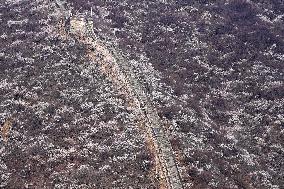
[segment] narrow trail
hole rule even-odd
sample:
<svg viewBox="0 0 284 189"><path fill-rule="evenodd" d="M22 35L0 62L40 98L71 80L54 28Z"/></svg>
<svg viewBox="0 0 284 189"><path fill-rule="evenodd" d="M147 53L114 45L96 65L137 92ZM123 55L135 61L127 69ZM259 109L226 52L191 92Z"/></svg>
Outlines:
<svg viewBox="0 0 284 189"><path fill-rule="evenodd" d="M151 149L155 156L156 166L160 179L160 188L171 189L181 189L183 188L179 172L177 166L174 153L168 136L163 127L162 121L160 119L157 112L147 94L144 86L139 81L135 75L132 66L113 48L107 45L95 35L91 26L87 24L86 27L86 31L79 37L76 39L90 47L88 54L89 58L98 64L102 73L103 73L112 81L119 91L127 97L127 106L134 112L137 123L147 134L147 139ZM66 19L66 10L60 0L55 0L63 14L64 19ZM61 31L65 31L65 28L61 28ZM64 21L61 26L64 27Z"/></svg>

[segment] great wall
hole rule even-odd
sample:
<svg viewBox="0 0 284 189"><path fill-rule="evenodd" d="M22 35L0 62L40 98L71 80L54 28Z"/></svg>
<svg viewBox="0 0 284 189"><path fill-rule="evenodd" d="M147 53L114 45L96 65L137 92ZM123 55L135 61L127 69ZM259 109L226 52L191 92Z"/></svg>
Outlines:
<svg viewBox="0 0 284 189"><path fill-rule="evenodd" d="M156 165L156 169L158 173L160 181L160 188L175 189L181 189L183 188L179 172L177 166L174 153L166 131L164 130L162 121L159 117L157 112L147 94L144 86L139 81L135 75L132 66L128 64L126 60L112 47L108 45L97 36L96 35L93 30L93 25L92 18L89 16L85 18L73 16L71 17L70 13L65 9L64 4L59 0L55 0L62 14L63 24L60 26L65 27L65 22L69 19L70 25L70 29L68 32L66 28L62 28L60 29L66 31L66 35L72 34L78 37L79 41L90 47L88 54L91 60L98 63L102 72L111 80L121 93L125 94L128 98L128 105L135 113L137 124L146 132L148 143L151 144L152 152L155 157Z"/></svg>

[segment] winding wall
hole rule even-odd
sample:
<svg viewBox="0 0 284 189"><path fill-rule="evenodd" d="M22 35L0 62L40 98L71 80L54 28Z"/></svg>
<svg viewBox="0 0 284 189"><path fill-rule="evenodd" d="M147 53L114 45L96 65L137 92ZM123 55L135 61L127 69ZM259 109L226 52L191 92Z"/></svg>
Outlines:
<svg viewBox="0 0 284 189"><path fill-rule="evenodd" d="M159 168L159 173L162 183L165 183L163 187L170 189L182 189L183 187L175 159L175 157L169 138L164 130L162 122L159 117L157 112L148 97L145 89L136 77L133 69L122 56L117 53L113 48L106 45L93 32L92 22L86 24L86 29L87 33L84 33L85 37L79 39L84 43L90 45L91 49L92 49L89 54L91 58L96 60L100 65L101 71L106 74L119 89L122 92L128 96L129 105L134 111L138 121L142 123L147 133L148 138L151 140L154 147L156 159L156 163ZM55 1L59 4L60 9L64 8L63 4L58 0Z"/></svg>

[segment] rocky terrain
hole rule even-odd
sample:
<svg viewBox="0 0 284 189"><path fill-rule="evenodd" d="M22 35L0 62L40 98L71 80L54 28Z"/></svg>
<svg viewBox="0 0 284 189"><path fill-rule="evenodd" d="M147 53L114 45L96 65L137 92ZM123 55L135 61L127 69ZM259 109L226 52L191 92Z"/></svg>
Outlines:
<svg viewBox="0 0 284 189"><path fill-rule="evenodd" d="M184 188L261 188L281 189L284 185L284 148L284 108L283 76L284 68L284 2L280 0L263 1L259 0L222 0L218 1L164 0L159 1L141 0L137 1L123 0L67 0L66 7L74 13L89 12L92 6L95 33L124 57L136 76L147 91L147 96L157 111L163 127L171 142L181 179ZM159 188L159 178L155 171L155 154L149 149L145 131L137 126L134 110L127 107L129 96L119 90L116 83L100 71L99 64L88 56L88 47L75 38L62 35L58 29L61 22L60 13L54 1L44 0L2 0L0 4L0 94L0 116L2 137L0 142L0 188Z"/></svg>

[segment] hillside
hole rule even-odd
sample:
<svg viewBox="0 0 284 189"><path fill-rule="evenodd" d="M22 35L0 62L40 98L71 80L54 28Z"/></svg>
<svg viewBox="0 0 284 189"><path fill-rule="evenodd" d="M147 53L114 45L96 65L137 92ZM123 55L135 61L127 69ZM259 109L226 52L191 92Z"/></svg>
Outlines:
<svg viewBox="0 0 284 189"><path fill-rule="evenodd" d="M188 0L167 0L161 1L141 0L137 1L123 0L67 0L64 6L66 12L70 10L73 15L93 12L92 17L94 29L93 35L97 37L101 47L91 45L92 39L68 33L66 24L70 21L64 17L63 12L54 0L3 0L0 4L0 82L0 120L2 137L0 143L0 188L166 188L170 186L171 174L166 172L162 162L168 158L172 158L178 173L174 177L179 178L183 188L261 188L281 189L284 185L284 147L284 91L284 39L284 2L280 0L263 1L249 0L192 1ZM170 157L164 157L163 146L147 128L159 128L165 142L169 144Z"/></svg>

